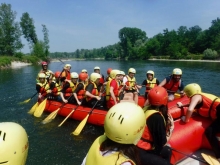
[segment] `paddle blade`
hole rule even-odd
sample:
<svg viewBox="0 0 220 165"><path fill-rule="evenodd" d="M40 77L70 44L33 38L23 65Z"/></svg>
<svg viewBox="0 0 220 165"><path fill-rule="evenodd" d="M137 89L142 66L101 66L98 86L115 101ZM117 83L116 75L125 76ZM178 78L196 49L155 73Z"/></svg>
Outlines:
<svg viewBox="0 0 220 165"><path fill-rule="evenodd" d="M44 110L46 105L47 99L44 100L44 101L40 103L40 104L36 109L34 113L35 118L36 117L40 117L42 114Z"/></svg>
<svg viewBox="0 0 220 165"><path fill-rule="evenodd" d="M201 153L202 157L211 165L220 165L219 161L214 157L210 155L203 153Z"/></svg>
<svg viewBox="0 0 220 165"><path fill-rule="evenodd" d="M33 114L38 106L38 102L36 102L32 107L30 110L31 111L28 111L29 114Z"/></svg>
<svg viewBox="0 0 220 165"><path fill-rule="evenodd" d="M24 101L19 103L19 104L23 104L28 103L31 99L32 98L28 99Z"/></svg>
<svg viewBox="0 0 220 165"><path fill-rule="evenodd" d="M88 113L87 116L83 119L75 130L75 131L70 134L72 134L77 136L78 135L79 135L87 122L89 115Z"/></svg>
<svg viewBox="0 0 220 165"><path fill-rule="evenodd" d="M55 118L58 113L58 112L60 109L59 107L58 109L54 111L51 113L49 113L51 114L47 116L42 122L44 124L46 124L50 122Z"/></svg>
<svg viewBox="0 0 220 165"><path fill-rule="evenodd" d="M67 117L66 115L66 117L58 126L58 127L62 126L62 125L70 116L75 110L75 109L71 111Z"/></svg>

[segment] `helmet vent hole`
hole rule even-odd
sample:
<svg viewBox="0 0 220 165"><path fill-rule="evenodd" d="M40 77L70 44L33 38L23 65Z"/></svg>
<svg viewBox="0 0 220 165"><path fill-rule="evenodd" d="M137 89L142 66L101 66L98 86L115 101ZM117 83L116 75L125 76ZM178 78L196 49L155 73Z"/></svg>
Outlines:
<svg viewBox="0 0 220 165"><path fill-rule="evenodd" d="M109 116L109 120L111 118L112 112Z"/></svg>
<svg viewBox="0 0 220 165"><path fill-rule="evenodd" d="M120 123L121 125L124 119L123 117Z"/></svg>
<svg viewBox="0 0 220 165"><path fill-rule="evenodd" d="M6 133L4 133L3 138L4 142L5 141Z"/></svg>
<svg viewBox="0 0 220 165"><path fill-rule="evenodd" d="M118 119L119 121L122 115L120 115Z"/></svg>
<svg viewBox="0 0 220 165"><path fill-rule="evenodd" d="M115 111L112 116L113 118L115 114Z"/></svg>

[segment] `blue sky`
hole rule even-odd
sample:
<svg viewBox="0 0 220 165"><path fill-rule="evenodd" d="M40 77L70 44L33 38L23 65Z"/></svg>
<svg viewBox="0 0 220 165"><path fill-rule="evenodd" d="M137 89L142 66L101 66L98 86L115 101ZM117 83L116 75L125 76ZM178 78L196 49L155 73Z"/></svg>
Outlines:
<svg viewBox="0 0 220 165"><path fill-rule="evenodd" d="M176 30L181 26L186 26L189 28L196 25L200 26L203 30L208 29L211 25L211 21L220 16L220 0L138 0L10 0L4 1L0 0L1 3L12 4L12 10L17 12L16 20L20 22L20 18L24 12L29 12L30 17L34 19L37 35L40 40L43 40L42 24L45 24L49 31L50 47L50 52L73 52L77 49L86 49L99 48L119 42L118 31L124 27L136 27L146 32L148 37L152 37L161 32L166 28L169 30ZM22 41L25 46L21 51L26 53L30 52L27 42L23 38Z"/></svg>

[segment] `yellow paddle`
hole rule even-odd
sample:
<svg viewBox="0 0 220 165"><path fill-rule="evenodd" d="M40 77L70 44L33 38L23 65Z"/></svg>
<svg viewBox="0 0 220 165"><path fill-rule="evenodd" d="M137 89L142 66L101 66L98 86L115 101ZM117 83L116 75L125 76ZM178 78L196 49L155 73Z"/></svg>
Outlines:
<svg viewBox="0 0 220 165"><path fill-rule="evenodd" d="M58 127L62 126L62 125L71 115L78 107L80 105L78 105L73 109L72 110L69 114L67 117L66 115L66 117L58 126Z"/></svg>
<svg viewBox="0 0 220 165"><path fill-rule="evenodd" d="M90 111L87 115L80 123L78 126L71 134L76 135L76 136L80 134L86 123L90 115L94 109L96 105L99 101L98 99Z"/></svg>
<svg viewBox="0 0 220 165"><path fill-rule="evenodd" d="M34 113L35 118L36 117L40 117L42 114L45 108L47 101L47 97L43 102L42 101L36 109Z"/></svg>
<svg viewBox="0 0 220 165"><path fill-rule="evenodd" d="M211 165L220 165L219 161L214 157L210 155L203 153L201 153L202 157Z"/></svg>
<svg viewBox="0 0 220 165"><path fill-rule="evenodd" d="M24 104L29 102L38 92L36 92L32 97L24 101L19 103L20 104Z"/></svg>
<svg viewBox="0 0 220 165"><path fill-rule="evenodd" d="M29 114L33 114L35 111L39 104L37 101L32 107L30 111L28 111Z"/></svg>

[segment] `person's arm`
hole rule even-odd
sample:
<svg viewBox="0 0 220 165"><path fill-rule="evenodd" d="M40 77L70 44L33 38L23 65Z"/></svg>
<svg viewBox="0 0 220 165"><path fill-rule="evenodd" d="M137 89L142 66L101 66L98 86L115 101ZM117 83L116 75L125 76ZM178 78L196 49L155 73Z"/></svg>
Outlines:
<svg viewBox="0 0 220 165"><path fill-rule="evenodd" d="M78 105L81 105L81 100L80 102L77 96L77 93L84 88L83 84L79 83L76 88L73 92L73 95L76 100Z"/></svg>
<svg viewBox="0 0 220 165"><path fill-rule="evenodd" d="M99 100L102 98L98 96L96 96L91 93L94 87L93 84L89 84L86 88L86 90L85 95L91 98L97 98L95 99Z"/></svg>
<svg viewBox="0 0 220 165"><path fill-rule="evenodd" d="M159 86L163 87L166 83L167 82L166 78L157 86Z"/></svg>
<svg viewBox="0 0 220 165"><path fill-rule="evenodd" d="M202 102L202 96L200 95L194 95L191 99L188 109L186 113L186 116L184 116L181 118L183 122L189 122L189 120L192 114L194 109L195 109L196 105Z"/></svg>

